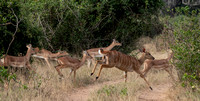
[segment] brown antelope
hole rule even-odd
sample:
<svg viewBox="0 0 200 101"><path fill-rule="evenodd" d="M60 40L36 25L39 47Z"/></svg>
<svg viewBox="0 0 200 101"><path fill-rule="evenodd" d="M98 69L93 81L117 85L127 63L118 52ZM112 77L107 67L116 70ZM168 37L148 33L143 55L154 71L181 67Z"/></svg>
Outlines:
<svg viewBox="0 0 200 101"><path fill-rule="evenodd" d="M5 57L5 54L1 60L1 64L3 64L3 66L7 66L18 67L27 67L30 71L32 69L29 61L31 56L31 54L35 53L32 49L32 45L30 44L26 46L28 48L27 52L25 56L14 56L6 55Z"/></svg>
<svg viewBox="0 0 200 101"><path fill-rule="evenodd" d="M103 68L111 68L115 67L123 71L125 71L125 83L127 80L127 72L131 72L135 71L136 73L140 74L140 77L142 77L148 85L151 90L152 90L151 86L149 84L142 73L139 69L140 69L140 67L146 59L151 59L153 60L154 58L150 53L145 51L145 49L143 49L143 53L139 60L136 59L136 58L122 53L114 50L112 51L104 51L102 48L101 50L100 48L99 53L105 56L105 61L100 61L102 60L97 61L95 66L91 74L92 76L98 63L100 63L101 64L99 72L97 78L96 76L96 80L98 79Z"/></svg>
<svg viewBox="0 0 200 101"><path fill-rule="evenodd" d="M104 55L99 54L98 50L101 49L106 50L104 51L109 51L110 50L115 46L121 46L122 44L117 41L114 39L113 38L113 42L107 47L101 48L95 48L89 49L87 50L88 54L93 58L91 59L90 57L87 59L88 67L91 67L91 61L92 59L92 64L95 64L96 59L94 58L98 57L102 57Z"/></svg>
<svg viewBox="0 0 200 101"><path fill-rule="evenodd" d="M53 53L45 49L41 49L41 50L37 47L35 48L34 49L37 54L33 55L34 57L43 58L46 62L49 68L50 66L49 59L53 58L57 58L57 57L69 55L68 53L64 51L65 52L61 52Z"/></svg>
<svg viewBox="0 0 200 101"><path fill-rule="evenodd" d="M163 59L153 60L146 60L144 63L144 68L142 72L144 75L145 76L151 68L162 69L163 69L168 72L172 79L175 80L172 74L172 67L174 67L170 65L169 60L172 58L173 54L172 52L168 57L167 59ZM168 69L169 67L170 71Z"/></svg>
<svg viewBox="0 0 200 101"><path fill-rule="evenodd" d="M77 59L67 56L61 57L56 59L58 63L57 67L56 65L55 67L58 73L62 78L63 76L63 75L60 71L60 69L66 68L70 68L71 70L70 75L69 73L69 77L74 70L74 79L75 81L76 71L76 70L80 68L85 62L88 55L87 51L83 51L83 56L81 60Z"/></svg>

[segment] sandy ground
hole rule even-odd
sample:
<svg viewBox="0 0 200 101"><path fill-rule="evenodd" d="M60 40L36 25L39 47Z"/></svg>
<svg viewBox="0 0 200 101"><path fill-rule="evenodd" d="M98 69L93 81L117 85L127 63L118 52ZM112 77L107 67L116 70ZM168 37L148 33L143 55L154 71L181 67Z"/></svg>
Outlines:
<svg viewBox="0 0 200 101"><path fill-rule="evenodd" d="M146 89L143 91L139 91L136 96L137 96L137 101L170 101L170 99L168 99L168 97L169 91L172 86L172 83L171 82L167 82L162 84L156 85L152 85L153 90ZM66 100L69 101L87 101L90 96L91 92L95 92L94 91L99 89L103 86L108 85L118 84L117 83L123 82L123 79L115 81L109 81L97 84L95 84L85 87L75 89L73 93L68 94L68 96Z"/></svg>
<svg viewBox="0 0 200 101"><path fill-rule="evenodd" d="M90 95L90 93L95 91L96 90L100 89L102 86L109 85L117 84L118 83L123 82L123 79L119 79L121 80L113 81L109 81L96 84L90 85L89 86L75 89L75 91L73 93L69 94L69 98L66 100L71 101L87 101Z"/></svg>
<svg viewBox="0 0 200 101"><path fill-rule="evenodd" d="M156 85L151 86L153 87L153 90L152 91L147 89L147 90L142 91L138 93L137 101L170 101L170 99L168 99L169 90L172 86L172 83L171 82L167 82L162 84Z"/></svg>

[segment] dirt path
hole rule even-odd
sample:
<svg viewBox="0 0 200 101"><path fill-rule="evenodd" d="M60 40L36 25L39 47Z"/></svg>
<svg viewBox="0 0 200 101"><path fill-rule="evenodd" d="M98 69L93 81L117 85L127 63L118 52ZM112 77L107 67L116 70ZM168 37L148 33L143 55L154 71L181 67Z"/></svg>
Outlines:
<svg viewBox="0 0 200 101"><path fill-rule="evenodd" d="M145 90L138 93L138 100L136 101L169 101L168 97L169 91L169 90L172 86L172 83L171 82L167 82L162 84L156 85L151 86L153 87L153 91L146 89Z"/></svg>
<svg viewBox="0 0 200 101"><path fill-rule="evenodd" d="M152 88L153 86L153 91L149 90L150 89L146 89L143 91L139 91L137 95L137 101L168 101L167 96L169 92L169 90L172 86L172 83L168 82L169 83L165 83L157 85L153 85ZM109 81L101 83L90 85L89 86L75 89L71 94L68 94L68 96L67 101L87 101L92 91L93 93L94 91L99 89L103 86L108 85L118 84L117 83L123 82L123 79L119 79L121 80L113 81Z"/></svg>
<svg viewBox="0 0 200 101"><path fill-rule="evenodd" d="M96 83L92 85L88 85L90 86L75 89L75 91L73 93L69 94L69 98L66 100L71 101L87 101L90 95L90 93L95 91L96 90L100 89L102 86L109 85L117 84L118 83L123 82L123 79L119 79L121 80L113 81L109 81L101 83L96 84Z"/></svg>

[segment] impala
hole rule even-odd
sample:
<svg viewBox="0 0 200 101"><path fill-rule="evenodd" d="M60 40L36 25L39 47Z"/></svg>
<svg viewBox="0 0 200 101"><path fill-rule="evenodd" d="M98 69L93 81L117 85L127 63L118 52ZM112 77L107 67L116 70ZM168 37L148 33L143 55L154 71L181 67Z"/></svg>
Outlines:
<svg viewBox="0 0 200 101"><path fill-rule="evenodd" d="M55 67L58 73L62 78L63 76L63 75L60 71L60 69L66 68L70 68L71 70L70 75L69 73L69 77L74 70L74 79L75 81L76 71L76 70L80 68L85 62L88 55L87 51L83 51L83 56L81 60L77 59L67 56L61 57L56 59L58 63L57 67L56 65Z"/></svg>
<svg viewBox="0 0 200 101"><path fill-rule="evenodd" d="M88 66L88 67L92 67L91 66L91 59L93 64L95 64L96 59L94 58L98 57L102 57L104 55L99 54L98 50L101 49L106 50L104 51L109 51L110 50L115 46L121 46L122 44L117 41L114 39L113 38L113 42L107 47L101 48L96 48L88 49L87 51L89 55L90 56L92 57L92 59L89 57L87 60Z"/></svg>
<svg viewBox="0 0 200 101"><path fill-rule="evenodd" d="M91 74L92 76L98 63L100 63L101 64L99 72L97 78L96 76L96 80L98 79L103 68L111 68L115 67L125 72L125 83L127 80L127 72L131 72L135 71L136 73L140 74L140 78L141 76L145 81L151 90L152 90L152 88L149 84L147 80L145 78L141 71L140 70L139 71L140 67L146 59L151 59L153 60L154 58L150 53L145 51L145 49L143 49L142 53L143 53L141 57L138 59L136 59L136 58L122 53L114 50L112 51L105 51L102 49L100 49L99 52L99 54L101 54L105 56L105 60L104 61L100 60L96 62L95 66Z"/></svg>
<svg viewBox="0 0 200 101"><path fill-rule="evenodd" d="M45 49L41 49L41 50L37 47L35 48L34 49L37 54L33 55L35 57L39 58L43 58L46 62L49 68L50 66L49 59L56 58L62 56L70 55L68 53L64 51L65 52L61 52L53 53Z"/></svg>
<svg viewBox="0 0 200 101"><path fill-rule="evenodd" d="M8 66L17 67L27 67L30 71L32 68L29 61L31 56L31 54L35 53L32 49L32 45L30 44L26 46L28 48L27 52L25 56L14 56L6 55L5 57L5 54L1 60L1 64L3 64L3 66L7 66L10 67Z"/></svg>
<svg viewBox="0 0 200 101"><path fill-rule="evenodd" d="M174 67L170 65L169 60L172 58L173 54L172 52L168 57L167 59L163 59L153 60L146 60L144 63L144 68L142 72L144 75L145 76L151 68L162 69L163 69L168 72L172 79L175 80L172 74L172 67ZM169 67L170 71L168 69Z"/></svg>

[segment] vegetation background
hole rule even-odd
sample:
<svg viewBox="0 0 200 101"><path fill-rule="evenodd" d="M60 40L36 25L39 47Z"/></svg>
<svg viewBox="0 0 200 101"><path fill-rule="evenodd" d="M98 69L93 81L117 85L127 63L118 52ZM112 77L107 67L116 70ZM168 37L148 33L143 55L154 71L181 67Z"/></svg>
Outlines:
<svg viewBox="0 0 200 101"><path fill-rule="evenodd" d="M53 52L60 50L65 50L72 55L80 55L81 51L96 47L102 47L107 46L111 43L112 39L115 39L122 43L122 47L114 48L127 54L131 53L135 49L141 47L137 45L138 38L142 36L147 36L151 38L155 38L161 36L165 43L161 44L156 42L156 46L159 46L158 50L166 49L169 47L174 51L174 64L177 70L180 83L183 87L188 88L188 91L199 93L200 75L200 17L198 1L193 0L190 5L183 2L177 2L173 5L170 6L161 0L83 0L1 0L0 5L0 55L5 54L10 43L13 37L15 38L8 52L9 55L17 55L20 53L26 54L26 49L25 45L31 43L35 47L44 48ZM0 74L1 74L0 79L3 85L7 81L19 79L20 74L14 75L9 74L6 68L2 67ZM34 84L41 85L39 84L47 79L41 79L40 75L37 78L28 73L28 78L34 79ZM24 81L19 82L22 88L26 89L30 84ZM33 88L38 90L39 88L34 85ZM192 2L197 2L197 6L196 4ZM27 72L25 72L26 76Z"/></svg>

